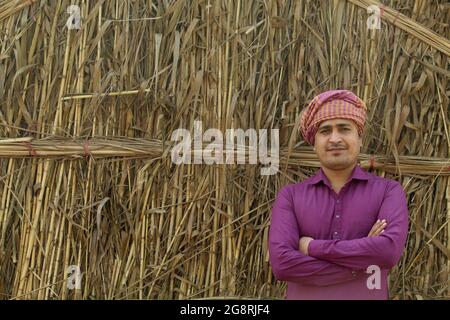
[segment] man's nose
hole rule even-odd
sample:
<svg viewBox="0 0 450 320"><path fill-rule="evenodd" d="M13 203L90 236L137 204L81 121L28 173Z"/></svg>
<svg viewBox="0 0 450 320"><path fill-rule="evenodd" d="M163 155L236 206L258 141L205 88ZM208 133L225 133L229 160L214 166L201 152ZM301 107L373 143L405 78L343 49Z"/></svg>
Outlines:
<svg viewBox="0 0 450 320"><path fill-rule="evenodd" d="M339 142L341 141L341 137L340 133L336 130L333 130L330 137L330 142L335 143L335 142Z"/></svg>

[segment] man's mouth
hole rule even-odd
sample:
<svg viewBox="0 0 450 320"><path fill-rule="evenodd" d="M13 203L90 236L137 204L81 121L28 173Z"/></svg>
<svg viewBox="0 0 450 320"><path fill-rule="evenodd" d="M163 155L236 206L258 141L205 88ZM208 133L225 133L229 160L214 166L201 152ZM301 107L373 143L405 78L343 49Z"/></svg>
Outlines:
<svg viewBox="0 0 450 320"><path fill-rule="evenodd" d="M331 148L326 151L334 151L345 150L345 148Z"/></svg>

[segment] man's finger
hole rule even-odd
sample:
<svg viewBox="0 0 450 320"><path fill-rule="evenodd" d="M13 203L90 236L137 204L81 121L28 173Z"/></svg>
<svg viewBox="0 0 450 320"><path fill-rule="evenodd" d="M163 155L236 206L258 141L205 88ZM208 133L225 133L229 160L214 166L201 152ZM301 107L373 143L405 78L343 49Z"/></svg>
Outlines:
<svg viewBox="0 0 450 320"><path fill-rule="evenodd" d="M385 228L387 224L385 223L384 223L380 225L374 230L377 232L379 232Z"/></svg>
<svg viewBox="0 0 450 320"><path fill-rule="evenodd" d="M383 231L387 224L385 219L381 220L377 220L370 231L368 236L375 236L379 234Z"/></svg>
<svg viewBox="0 0 450 320"><path fill-rule="evenodd" d="M385 222L377 226L375 230L377 231L381 231L382 230L386 227L387 223Z"/></svg>
<svg viewBox="0 0 450 320"><path fill-rule="evenodd" d="M387 225L387 223L384 223L380 225L372 232L372 235L378 235L383 232L385 228Z"/></svg>
<svg viewBox="0 0 450 320"><path fill-rule="evenodd" d="M369 235L373 234L378 228L379 224L380 226L381 221L379 220L376 221L376 222L372 227L369 233Z"/></svg>

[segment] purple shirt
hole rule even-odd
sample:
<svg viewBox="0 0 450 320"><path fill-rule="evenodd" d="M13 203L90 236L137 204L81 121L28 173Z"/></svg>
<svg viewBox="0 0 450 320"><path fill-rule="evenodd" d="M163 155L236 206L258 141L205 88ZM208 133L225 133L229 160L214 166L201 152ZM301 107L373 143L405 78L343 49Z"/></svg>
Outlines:
<svg viewBox="0 0 450 320"><path fill-rule="evenodd" d="M275 278L288 282L286 299L388 299L388 271L399 261L406 242L408 227L408 211L406 197L401 184L393 180L380 177L367 172L356 165L349 179L337 195L332 188L329 180L321 169L313 176L300 183L284 186L279 192L273 206L269 238L270 261ZM382 234L372 237L366 237L377 219L384 219L388 222ZM308 257L299 251L299 240L301 236L308 236L315 239L309 243ZM379 267L381 278L377 287L376 272L367 269L371 264Z"/></svg>

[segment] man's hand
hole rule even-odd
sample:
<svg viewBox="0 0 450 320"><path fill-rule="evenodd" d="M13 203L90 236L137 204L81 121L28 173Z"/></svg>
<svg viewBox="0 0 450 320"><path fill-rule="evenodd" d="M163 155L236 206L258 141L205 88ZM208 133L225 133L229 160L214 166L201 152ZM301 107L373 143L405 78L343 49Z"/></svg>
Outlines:
<svg viewBox="0 0 450 320"><path fill-rule="evenodd" d="M373 226L368 235L368 237L378 236L379 235L384 232L384 228L386 227L387 223L384 219L382 220L377 220L377 221Z"/></svg>
<svg viewBox="0 0 450 320"><path fill-rule="evenodd" d="M304 236L306 237L301 237L299 241L299 251L303 253L304 255L308 255L308 247L310 242L315 239L308 237Z"/></svg>

